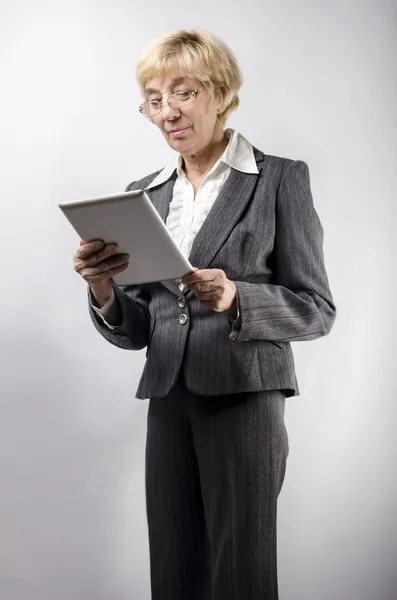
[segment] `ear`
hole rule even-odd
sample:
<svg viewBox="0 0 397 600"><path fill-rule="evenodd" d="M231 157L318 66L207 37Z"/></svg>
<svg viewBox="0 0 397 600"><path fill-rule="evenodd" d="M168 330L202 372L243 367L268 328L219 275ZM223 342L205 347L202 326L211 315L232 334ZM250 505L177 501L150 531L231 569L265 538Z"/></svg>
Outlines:
<svg viewBox="0 0 397 600"><path fill-rule="evenodd" d="M220 97L218 97L217 100L217 114L220 114L224 109L224 104L225 104L224 100Z"/></svg>
<svg viewBox="0 0 397 600"><path fill-rule="evenodd" d="M218 123L224 123L224 118L221 117L222 114L224 110L223 106L219 106L216 113L216 118Z"/></svg>
<svg viewBox="0 0 397 600"><path fill-rule="evenodd" d="M217 103L217 115L218 121L220 116L222 114L223 114L228 103L229 98L227 96L222 98L221 94L219 92L219 94L216 101Z"/></svg>

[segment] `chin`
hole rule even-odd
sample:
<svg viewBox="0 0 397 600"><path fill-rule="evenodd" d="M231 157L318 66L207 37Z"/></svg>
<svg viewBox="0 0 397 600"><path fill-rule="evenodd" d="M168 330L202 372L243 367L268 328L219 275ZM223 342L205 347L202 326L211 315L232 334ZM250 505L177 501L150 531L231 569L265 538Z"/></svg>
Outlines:
<svg viewBox="0 0 397 600"><path fill-rule="evenodd" d="M179 151L182 149L186 151L187 150L191 147L191 140L187 140L186 138L175 138L177 139L172 138L168 138L168 144L173 148Z"/></svg>

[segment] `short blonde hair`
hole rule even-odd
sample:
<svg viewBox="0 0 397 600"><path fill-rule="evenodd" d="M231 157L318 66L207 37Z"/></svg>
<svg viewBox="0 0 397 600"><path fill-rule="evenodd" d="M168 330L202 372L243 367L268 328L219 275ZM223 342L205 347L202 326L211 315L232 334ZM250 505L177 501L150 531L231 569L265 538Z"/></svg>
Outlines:
<svg viewBox="0 0 397 600"><path fill-rule="evenodd" d="M155 39L138 61L136 72L137 80L143 95L145 86L150 79L175 67L187 75L199 80L212 96L221 101L221 108L218 118L222 123L239 105L238 93L241 87L243 78L235 56L226 44L214 36L206 32L194 30L190 31L182 30L168 32Z"/></svg>

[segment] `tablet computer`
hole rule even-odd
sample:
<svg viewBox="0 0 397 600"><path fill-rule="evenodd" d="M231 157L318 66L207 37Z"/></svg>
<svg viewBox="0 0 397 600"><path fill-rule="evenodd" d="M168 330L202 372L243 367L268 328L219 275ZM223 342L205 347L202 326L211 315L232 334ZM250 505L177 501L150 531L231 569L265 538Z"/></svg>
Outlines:
<svg viewBox="0 0 397 600"><path fill-rule="evenodd" d="M180 278L194 271L193 267L182 253L148 196L143 189L108 196L62 203L58 205L83 242L98 239L108 243L118 243L118 253L126 253L130 256L127 269L113 277L113 281L119 285L139 284Z"/></svg>

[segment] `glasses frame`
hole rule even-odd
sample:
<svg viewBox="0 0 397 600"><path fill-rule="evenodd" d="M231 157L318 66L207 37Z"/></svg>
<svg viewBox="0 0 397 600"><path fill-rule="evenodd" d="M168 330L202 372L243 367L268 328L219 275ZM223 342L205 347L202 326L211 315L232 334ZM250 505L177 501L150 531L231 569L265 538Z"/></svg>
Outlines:
<svg viewBox="0 0 397 600"><path fill-rule="evenodd" d="M145 115L145 107L150 103L149 99L138 107L140 113L147 118L150 118L156 116L162 112L163 107L167 102L171 109L172 107L169 101L172 97L182 92L189 92L194 99L198 98L196 97L206 88L197 88L193 89L181 90L172 94L164 101L159 103L159 110L157 113L150 115ZM190 98L184 102L186 103L192 98ZM179 111L179 108L175 109Z"/></svg>

